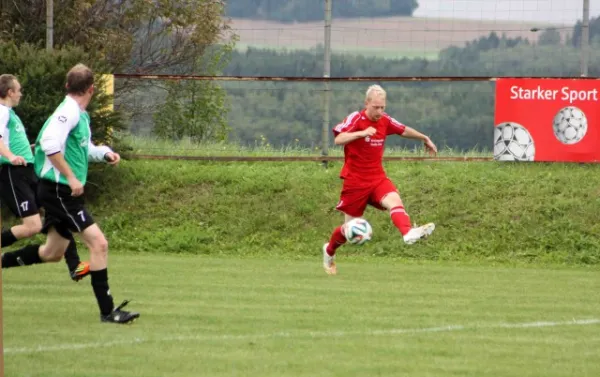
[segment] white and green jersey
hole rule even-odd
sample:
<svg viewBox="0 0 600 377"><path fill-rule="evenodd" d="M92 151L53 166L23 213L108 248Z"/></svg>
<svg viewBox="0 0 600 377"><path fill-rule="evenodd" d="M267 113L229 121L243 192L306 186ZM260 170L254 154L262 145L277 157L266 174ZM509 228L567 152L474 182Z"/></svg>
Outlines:
<svg viewBox="0 0 600 377"><path fill-rule="evenodd" d="M24 158L28 164L32 164L34 160L29 141L26 134L23 124L18 116L12 108L0 104L0 138L13 154ZM0 164L10 164L10 161L4 156L0 156Z"/></svg>
<svg viewBox="0 0 600 377"><path fill-rule="evenodd" d="M105 154L113 151L107 146L95 146L91 141L90 117L86 111L82 110L76 101L71 96L67 96L45 123L38 136L35 146L35 171L39 178L68 185L67 179L53 165L48 156L58 153L63 153L64 157L77 179L84 185L87 179L88 161L97 162L104 161Z"/></svg>

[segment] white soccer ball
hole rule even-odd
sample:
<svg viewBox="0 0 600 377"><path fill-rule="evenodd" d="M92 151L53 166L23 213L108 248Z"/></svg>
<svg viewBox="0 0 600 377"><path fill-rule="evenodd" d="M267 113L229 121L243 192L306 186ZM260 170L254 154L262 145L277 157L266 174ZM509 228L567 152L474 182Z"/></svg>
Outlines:
<svg viewBox="0 0 600 377"><path fill-rule="evenodd" d="M534 141L527 129L518 123L510 122L505 122L496 126L494 132L494 159L500 161L534 161L535 153L535 146Z"/></svg>
<svg viewBox="0 0 600 377"><path fill-rule="evenodd" d="M581 109L574 106L568 106L561 109L555 116L553 122L553 131L556 138L563 144L574 144L580 142L586 134L588 126L587 118Z"/></svg>
<svg viewBox="0 0 600 377"><path fill-rule="evenodd" d="M346 238L349 243L357 245L361 245L368 241L372 238L372 228L370 224L365 219L361 218L354 218L345 224L344 229L344 234Z"/></svg>

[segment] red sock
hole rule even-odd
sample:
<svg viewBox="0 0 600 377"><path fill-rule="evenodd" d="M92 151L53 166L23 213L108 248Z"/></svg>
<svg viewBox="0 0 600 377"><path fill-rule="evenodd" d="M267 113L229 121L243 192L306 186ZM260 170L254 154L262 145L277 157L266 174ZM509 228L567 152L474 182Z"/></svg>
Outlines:
<svg viewBox="0 0 600 377"><path fill-rule="evenodd" d="M390 214L392 221L402 234L402 235L406 235L411 229L411 225L410 218L406 212L403 206L398 206L390 209Z"/></svg>
<svg viewBox="0 0 600 377"><path fill-rule="evenodd" d="M329 241L329 243L326 250L327 254L331 256L335 255L335 252L337 248L338 248L346 242L346 239L342 231L342 226L338 226L333 232Z"/></svg>

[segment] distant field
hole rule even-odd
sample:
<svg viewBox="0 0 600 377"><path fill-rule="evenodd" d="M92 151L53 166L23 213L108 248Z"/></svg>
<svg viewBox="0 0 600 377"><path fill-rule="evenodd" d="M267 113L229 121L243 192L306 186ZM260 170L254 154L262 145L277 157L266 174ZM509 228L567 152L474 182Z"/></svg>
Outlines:
<svg viewBox="0 0 600 377"><path fill-rule="evenodd" d="M359 55L376 56L380 58L387 59L418 58L425 58L432 60L437 59L439 51L437 50L425 50L395 49L379 48L356 46L343 46L341 47L332 48L332 53ZM265 44L260 44L242 43L238 42L236 45L236 49L240 51L245 51L249 48L270 49L280 51L290 51L307 50L307 48L302 46L289 45L281 46L276 46Z"/></svg>
<svg viewBox="0 0 600 377"><path fill-rule="evenodd" d="M359 53L369 53L385 57L435 57L438 51L453 45L462 46L466 42L487 35L492 31L514 38L521 37L536 40L539 35L530 31L533 26L540 28L564 26L556 24L506 21L468 20L398 17L372 19L337 19L332 21L332 50ZM324 43L324 22L319 22L286 24L278 22L255 20L232 19L232 27L239 37L238 48L244 49L250 46L278 49L306 49L313 48ZM570 28L560 29L563 35L571 32Z"/></svg>

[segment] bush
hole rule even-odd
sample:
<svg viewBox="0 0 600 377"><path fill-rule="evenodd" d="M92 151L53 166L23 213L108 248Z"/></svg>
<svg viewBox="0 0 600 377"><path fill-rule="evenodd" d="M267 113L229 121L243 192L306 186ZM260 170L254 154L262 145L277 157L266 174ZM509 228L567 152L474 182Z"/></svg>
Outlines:
<svg viewBox="0 0 600 377"><path fill-rule="evenodd" d="M66 74L71 67L78 63L82 63L87 65L96 72L96 92L88 109L91 119L92 134L95 143L102 144L111 144L118 141L113 138L114 132L124 129L124 123L120 111L111 111L113 96L101 90L106 83L106 77L101 73L108 72L101 59L91 55L78 48L67 47L51 51L47 51L28 44L17 45L13 42L0 42L0 72L13 74L18 78L23 88L23 97L20 104L15 111L24 123L30 141L34 142L43 124L65 97L65 84Z"/></svg>

